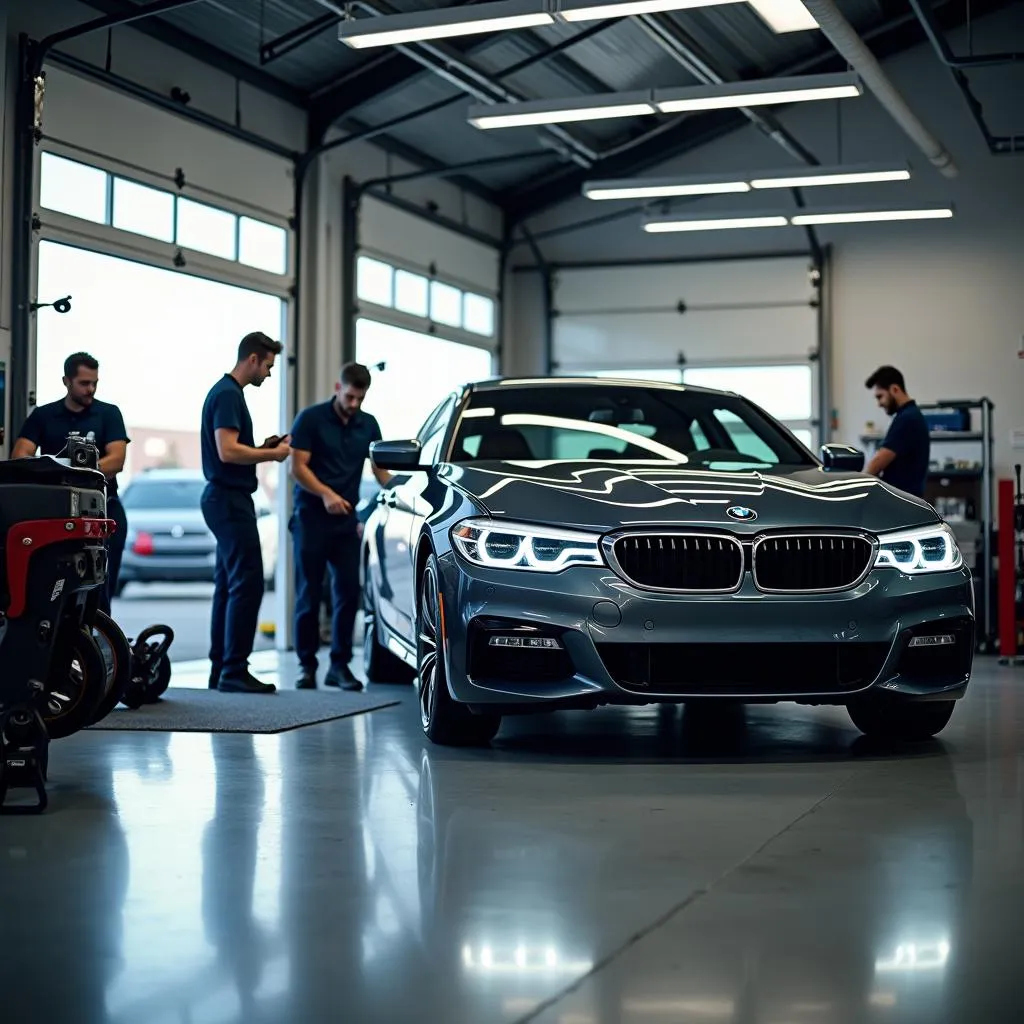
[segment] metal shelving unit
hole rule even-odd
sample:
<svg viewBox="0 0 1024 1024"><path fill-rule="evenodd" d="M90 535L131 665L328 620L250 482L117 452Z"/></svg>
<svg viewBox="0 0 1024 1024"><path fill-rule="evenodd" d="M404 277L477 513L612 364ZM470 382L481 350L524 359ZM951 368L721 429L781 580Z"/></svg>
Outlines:
<svg viewBox="0 0 1024 1024"><path fill-rule="evenodd" d="M973 569L979 606L981 610L977 642L979 653L988 653L996 649L994 577L994 433L993 428L994 402L984 397L976 400L946 400L918 406L924 412L966 412L975 428L967 431L934 429L930 432L931 445L960 444L977 444L980 448L980 464L979 468L941 467L930 470L926 498L934 504L941 496L975 500L976 515L966 520L978 522L978 550ZM869 434L860 436L862 445L878 447L884 438L884 434Z"/></svg>

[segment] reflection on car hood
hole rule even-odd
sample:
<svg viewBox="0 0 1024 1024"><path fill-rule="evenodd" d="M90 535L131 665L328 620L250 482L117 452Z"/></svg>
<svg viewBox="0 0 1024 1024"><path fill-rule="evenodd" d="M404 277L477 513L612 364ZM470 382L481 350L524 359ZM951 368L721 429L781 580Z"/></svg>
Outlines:
<svg viewBox="0 0 1024 1024"><path fill-rule="evenodd" d="M636 525L688 525L725 527L742 534L783 527L844 527L876 532L938 522L937 514L928 503L887 486L878 479L861 473L829 473L819 468L803 467L773 471L718 472L685 468L675 464L644 462L484 462L444 466L441 474L474 498L490 514L511 519L596 530ZM746 517L726 514L729 509L751 509L755 515Z"/></svg>

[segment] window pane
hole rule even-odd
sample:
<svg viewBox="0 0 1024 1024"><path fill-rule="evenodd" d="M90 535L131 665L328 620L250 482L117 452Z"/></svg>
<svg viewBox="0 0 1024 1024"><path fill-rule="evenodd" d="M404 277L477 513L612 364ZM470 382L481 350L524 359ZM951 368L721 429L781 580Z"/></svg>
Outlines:
<svg viewBox="0 0 1024 1024"><path fill-rule="evenodd" d="M389 264L367 257L359 257L357 261L357 294L358 298L383 306L391 306L393 302L393 269Z"/></svg>
<svg viewBox="0 0 1024 1024"><path fill-rule="evenodd" d="M409 314L427 318L429 310L428 280L423 276L399 269L395 275L395 308Z"/></svg>
<svg viewBox="0 0 1024 1024"><path fill-rule="evenodd" d="M229 260L236 260L236 216L226 211L178 197L177 245Z"/></svg>
<svg viewBox="0 0 1024 1024"><path fill-rule="evenodd" d="M459 289L438 281L431 281L431 299L430 318L436 323L458 327L462 326L462 294Z"/></svg>
<svg viewBox="0 0 1024 1024"><path fill-rule="evenodd" d="M812 432L807 429L795 429L791 428L793 434L807 447L813 451L813 441Z"/></svg>
<svg viewBox="0 0 1024 1024"><path fill-rule="evenodd" d="M275 274L286 274L288 259L288 234L283 228L244 216L239 220L239 262Z"/></svg>
<svg viewBox="0 0 1024 1024"><path fill-rule="evenodd" d="M806 364L802 365L689 368L684 370L683 383L735 392L752 401L779 420L807 420L812 418L812 367Z"/></svg>
<svg viewBox="0 0 1024 1024"><path fill-rule="evenodd" d="M464 296L464 326L467 331L489 337L494 334L495 326L494 321L495 303L491 298L467 292Z"/></svg>
<svg viewBox="0 0 1024 1024"><path fill-rule="evenodd" d="M87 166L49 153L43 153L41 157L40 178L40 203L45 208L97 223L106 224L108 220L107 201L107 189L108 175L105 171Z"/></svg>
<svg viewBox="0 0 1024 1024"><path fill-rule="evenodd" d="M174 194L116 177L113 183L113 208L112 223L115 228L167 242L174 242Z"/></svg>

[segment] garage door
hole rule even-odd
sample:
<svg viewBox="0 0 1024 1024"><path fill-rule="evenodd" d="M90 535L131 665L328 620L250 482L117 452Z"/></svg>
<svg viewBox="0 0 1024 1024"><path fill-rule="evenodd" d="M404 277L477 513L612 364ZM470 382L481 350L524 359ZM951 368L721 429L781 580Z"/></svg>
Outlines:
<svg viewBox="0 0 1024 1024"><path fill-rule="evenodd" d="M553 310L552 372L563 376L582 373L678 381L736 391L756 402L785 423L810 447L820 443L821 394L817 359L820 343L817 276L806 257L571 269L559 269L554 279Z"/></svg>
<svg viewBox="0 0 1024 1024"><path fill-rule="evenodd" d="M434 335L496 353L498 343L500 267L499 250L371 196L364 196L360 205L357 256L357 300L359 316L372 318L406 329Z"/></svg>

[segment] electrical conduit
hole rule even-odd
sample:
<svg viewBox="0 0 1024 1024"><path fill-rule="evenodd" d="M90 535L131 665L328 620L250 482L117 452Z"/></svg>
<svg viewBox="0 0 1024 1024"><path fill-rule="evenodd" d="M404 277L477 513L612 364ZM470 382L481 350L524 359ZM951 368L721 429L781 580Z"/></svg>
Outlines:
<svg viewBox="0 0 1024 1024"><path fill-rule="evenodd" d="M932 164L946 177L955 178L959 173L951 155L945 147L924 125L910 107L885 73L878 61L832 0L803 0L804 5L817 22L823 33L859 76L894 120L924 153Z"/></svg>

